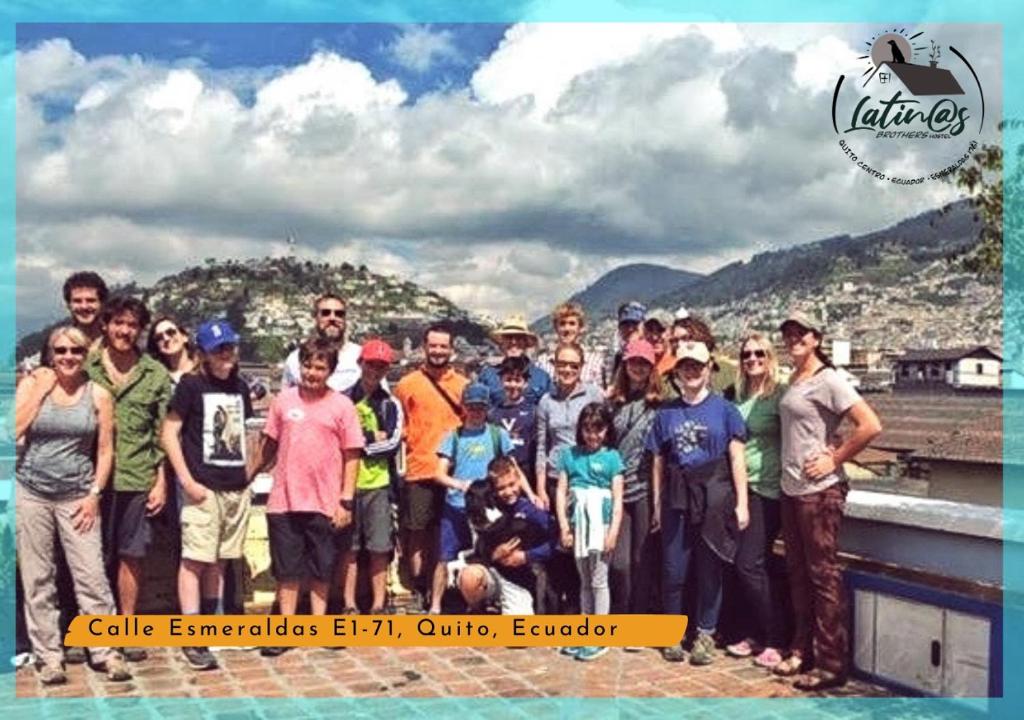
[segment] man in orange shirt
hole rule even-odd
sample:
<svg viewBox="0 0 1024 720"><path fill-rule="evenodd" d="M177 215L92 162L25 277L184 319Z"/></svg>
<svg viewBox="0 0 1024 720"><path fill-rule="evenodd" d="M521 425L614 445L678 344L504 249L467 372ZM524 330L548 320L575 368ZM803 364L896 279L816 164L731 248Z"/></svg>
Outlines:
<svg viewBox="0 0 1024 720"><path fill-rule="evenodd" d="M423 335L425 362L420 368L406 375L395 388L394 395L402 405L405 418L406 470L400 498L400 528L404 536L402 545L419 601L425 605L427 590L433 575L437 541L436 530L445 489L434 482L439 462L437 450L443 437L461 423L462 415L461 398L468 379L449 365L453 353L451 329L439 323L428 328Z"/></svg>

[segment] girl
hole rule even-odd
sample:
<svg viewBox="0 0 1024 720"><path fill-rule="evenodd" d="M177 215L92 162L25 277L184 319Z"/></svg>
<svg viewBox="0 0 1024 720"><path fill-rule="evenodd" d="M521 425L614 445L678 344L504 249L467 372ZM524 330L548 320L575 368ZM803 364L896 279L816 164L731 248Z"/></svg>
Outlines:
<svg viewBox="0 0 1024 720"><path fill-rule="evenodd" d="M18 385L15 398L16 437L25 439L25 449L16 467L16 541L18 561L25 594L25 616L32 649L41 664L40 681L46 685L65 683L57 608L55 543L60 541L74 585L78 606L83 614L115 615L116 609L102 560L99 500L110 477L113 460L114 405L110 392L88 380L82 368L90 343L83 332L69 325L52 331L46 353L53 367L36 370L34 382ZM109 647L92 647L92 660L105 669L109 681L124 681L132 679L121 653Z"/></svg>
<svg viewBox="0 0 1024 720"><path fill-rule="evenodd" d="M711 664L715 653L714 635L721 605L723 564L734 559L737 534L748 525L747 481L743 450L747 431L736 407L709 389L712 359L705 343L688 341L679 343L674 374L683 395L659 409L646 444L653 455L653 525L661 529L663 556L663 612L670 614L683 614L683 593L691 552L695 550L698 599L696 618L698 631L690 659L693 665ZM663 649L663 657L672 663L685 660L682 644Z"/></svg>
<svg viewBox="0 0 1024 720"><path fill-rule="evenodd" d="M172 380L172 388L175 388L183 376L197 370L197 363L194 349L185 329L170 316L164 315L157 318L152 325L146 346L148 354L163 364L168 370Z"/></svg>
<svg viewBox="0 0 1024 720"><path fill-rule="evenodd" d="M661 375L655 371L656 355L654 348L646 340L638 339L629 343L624 352L624 360L616 372L610 395L614 416L614 430L624 467L623 513L621 531L611 563L612 613L646 613L650 610L653 551L650 540L651 501L650 497L651 457L644 446L663 393Z"/></svg>
<svg viewBox="0 0 1024 720"><path fill-rule="evenodd" d="M748 437L745 447L745 458L748 477L750 525L740 535L734 563L738 581L744 592L757 628L757 638L748 638L727 646L726 652L735 657L749 657L756 654L755 665L773 669L782 659L778 649L782 642L780 620L766 567L780 526L780 425L778 404L785 387L777 381L777 365L774 349L766 336L753 332L740 343L739 362L740 373L736 385L728 390L747 425Z"/></svg>
<svg viewBox="0 0 1024 720"><path fill-rule="evenodd" d="M842 685L846 682L848 647L845 601L837 550L840 521L848 487L842 464L856 456L882 429L876 413L836 371L821 348L823 333L821 326L797 311L780 326L784 342L795 368L788 389L780 400L782 489L781 518L795 623L791 657L774 668L778 675L790 676L807 670L813 650L814 669L798 678L794 687L812 692ZM830 443L845 416L854 424L854 432L835 448Z"/></svg>
<svg viewBox="0 0 1024 720"><path fill-rule="evenodd" d="M560 455L556 507L563 548L574 549L580 580L580 607L583 614L609 614L610 598L608 584L608 570L610 557L615 548L622 517L623 471L622 459L617 450L611 449L616 440L611 411L601 403L590 403L582 409L577 428L576 445L565 449ZM607 647L583 647L578 649L568 648L563 652L583 661L593 660L607 652ZM569 517L569 492L572 496L571 523Z"/></svg>

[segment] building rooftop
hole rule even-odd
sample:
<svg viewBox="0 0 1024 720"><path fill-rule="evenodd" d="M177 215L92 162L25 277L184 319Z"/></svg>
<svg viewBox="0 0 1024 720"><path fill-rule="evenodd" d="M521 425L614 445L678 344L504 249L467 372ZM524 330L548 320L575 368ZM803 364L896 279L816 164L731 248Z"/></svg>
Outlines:
<svg viewBox="0 0 1024 720"><path fill-rule="evenodd" d="M935 349L909 349L896 362L924 362L957 361L963 358L985 356L1002 361L1001 355L985 345L977 345L966 347Z"/></svg>

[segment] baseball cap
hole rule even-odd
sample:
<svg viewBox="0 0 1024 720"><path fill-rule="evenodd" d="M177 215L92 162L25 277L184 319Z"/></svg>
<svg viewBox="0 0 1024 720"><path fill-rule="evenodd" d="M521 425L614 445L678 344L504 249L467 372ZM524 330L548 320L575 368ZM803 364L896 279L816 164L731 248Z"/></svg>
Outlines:
<svg viewBox="0 0 1024 720"><path fill-rule="evenodd" d="M387 342L377 338L373 338L365 342L362 347L359 358L361 361L368 362L384 362L389 364L393 362L393 350Z"/></svg>
<svg viewBox="0 0 1024 720"><path fill-rule="evenodd" d="M618 321L620 324L626 322L633 322L642 323L645 318L647 307L640 303L635 301L631 301L621 305L618 310Z"/></svg>
<svg viewBox="0 0 1024 720"><path fill-rule="evenodd" d="M691 359L706 365L710 361L711 357L706 345L703 342L689 341L680 342L676 350L676 364L685 359Z"/></svg>
<svg viewBox="0 0 1024 720"><path fill-rule="evenodd" d="M807 313L800 311L792 311L779 327L782 332L788 324L795 324L818 335L824 335L824 329L821 323L814 320Z"/></svg>
<svg viewBox="0 0 1024 720"><path fill-rule="evenodd" d="M462 401L463 405L483 405L490 406L490 393L488 387L480 383L470 383L464 390L462 394Z"/></svg>
<svg viewBox="0 0 1024 720"><path fill-rule="evenodd" d="M628 343L623 354L623 361L627 361L631 359L638 358L645 360L652 365L656 365L655 352L653 346L647 341L643 339L636 339Z"/></svg>
<svg viewBox="0 0 1024 720"><path fill-rule="evenodd" d="M669 313L661 310L655 310L648 314L644 322L644 327L653 326L658 326L662 332L672 327L674 319Z"/></svg>
<svg viewBox="0 0 1024 720"><path fill-rule="evenodd" d="M196 343L203 352L208 353L221 345L230 344L238 344L240 337L227 320L223 319L213 319L202 323L196 333Z"/></svg>

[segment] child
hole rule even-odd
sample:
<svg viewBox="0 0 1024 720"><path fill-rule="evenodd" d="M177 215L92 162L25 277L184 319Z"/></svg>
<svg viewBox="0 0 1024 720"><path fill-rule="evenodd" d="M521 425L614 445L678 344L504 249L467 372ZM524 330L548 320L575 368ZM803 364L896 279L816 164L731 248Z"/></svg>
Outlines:
<svg viewBox="0 0 1024 720"><path fill-rule="evenodd" d="M505 430L487 422L487 415L490 405L488 386L473 382L464 389L461 400L466 414L461 426L444 437L437 451L440 458L436 482L447 489L441 515L439 561L435 569L430 614L440 614L443 594L448 582L447 564L457 558L460 551L472 547L472 537L465 509L465 492L472 482L486 478L488 464L495 458L509 455L513 448L510 437Z"/></svg>
<svg viewBox="0 0 1024 720"><path fill-rule="evenodd" d="M393 361L393 349L381 339L370 339L364 343L359 357L360 379L349 391L364 435L365 447L358 469L351 546L345 554L343 593L346 614L357 612L356 595L358 584L359 551L365 549L369 556L370 581L372 592L371 614L383 613L385 609L388 559L393 547L391 508L389 497L392 474L392 461L398 451L403 431L403 419L400 405L382 384Z"/></svg>
<svg viewBox="0 0 1024 720"><path fill-rule="evenodd" d="M504 391L504 401L490 410L489 421L507 431L512 441L513 447L511 455L526 481L527 497L532 499L535 478L533 468L536 456L535 413L535 405L526 401L524 394L528 379L529 359L523 356L504 358L497 369Z"/></svg>
<svg viewBox="0 0 1024 720"><path fill-rule="evenodd" d="M238 375L238 335L226 320L211 320L200 325L195 338L201 355L199 373L183 376L175 390L161 434L162 443L184 493L180 524L182 547L178 583L179 601L182 614L216 614L221 602L225 560L241 558L250 509L245 434L245 420L253 415L247 385ZM207 647L183 647L183 654L193 669L217 668L217 661Z"/></svg>
<svg viewBox="0 0 1024 720"><path fill-rule="evenodd" d="M690 341L679 343L674 374L682 392L680 399L660 406L645 445L653 455L652 478L653 522L660 526L663 554L663 611L668 614L683 614L683 592L691 551L695 551L698 601L696 617L697 634L690 660L693 665L706 665L714 661L715 647L714 638L721 603L723 565L735 557L738 533L748 525L747 480L744 450L747 429L737 408L719 395L709 392L712 359L705 343ZM662 649L664 659L681 663L686 657L681 645Z"/></svg>
<svg viewBox="0 0 1024 720"><path fill-rule="evenodd" d="M508 539L494 549L490 558L484 558L484 564L469 564L459 574L459 584L463 597L471 608L487 602L499 601L502 614L517 615L528 615L534 612L533 596L536 584L532 566L536 563L542 563L550 557L553 547L553 520L551 515L540 509L524 495L517 468L510 458L500 457L490 461L486 477L499 507L506 519L526 521L535 527L532 535L541 541L533 544L519 536Z"/></svg>
<svg viewBox="0 0 1024 720"><path fill-rule="evenodd" d="M556 503L562 546L574 549L581 585L580 611L585 614L609 614L610 596L608 581L609 561L617 540L622 515L623 465L619 451L610 448L615 443L613 419L610 409L601 403L587 404L582 410L577 425L576 445L563 450L560 456ZM562 652L582 661L594 660L604 654L608 647L565 648ZM572 497L571 522L569 515L569 493Z"/></svg>
<svg viewBox="0 0 1024 720"><path fill-rule="evenodd" d="M300 587L304 580L309 582L311 611L315 616L325 613L339 547L344 545L345 530L351 526L357 470L364 440L354 406L347 397L330 389L327 383L338 362L337 348L330 340L313 337L299 346L300 384L285 389L274 399L267 416L259 470L275 461L273 483L267 503L267 519L272 571L278 584L277 597L281 614L290 615L296 612ZM260 654L272 657L285 652L283 647L263 647Z"/></svg>

